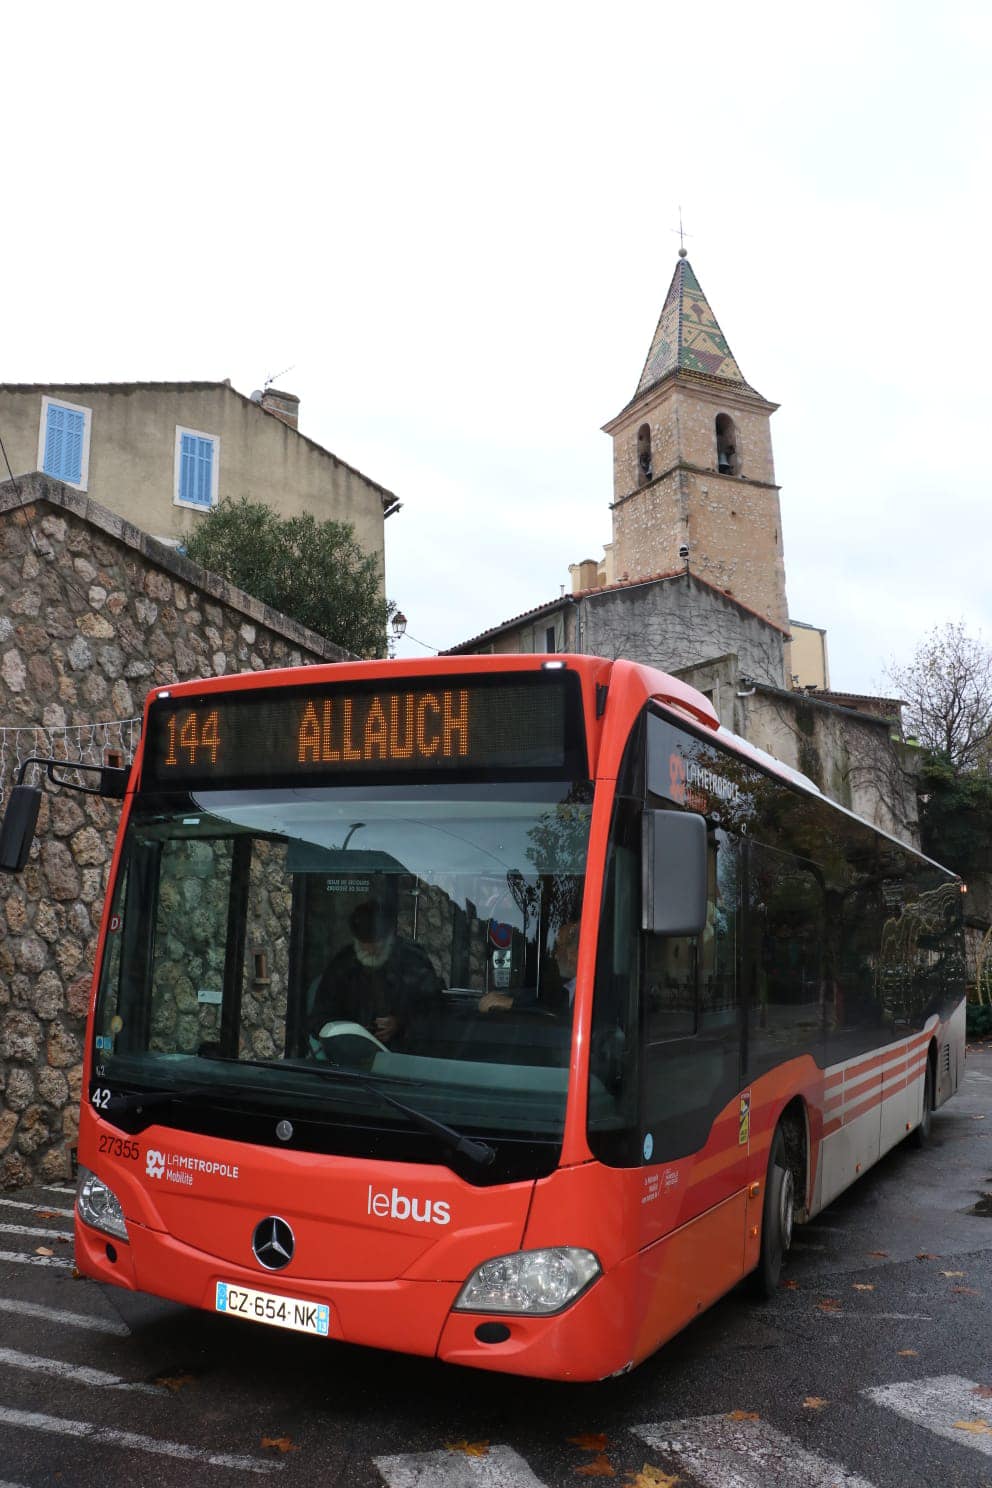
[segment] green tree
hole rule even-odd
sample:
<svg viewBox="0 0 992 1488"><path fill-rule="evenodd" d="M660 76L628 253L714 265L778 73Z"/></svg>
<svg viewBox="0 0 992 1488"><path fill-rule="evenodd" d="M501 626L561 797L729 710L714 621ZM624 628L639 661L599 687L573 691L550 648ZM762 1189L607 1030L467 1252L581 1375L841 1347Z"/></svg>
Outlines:
<svg viewBox="0 0 992 1488"><path fill-rule="evenodd" d="M243 499L221 501L196 528L186 544L189 558L322 636L358 656L385 655L387 622L394 606L382 598L379 562L358 545L351 525L331 520L320 522L309 513L285 519L264 504Z"/></svg>

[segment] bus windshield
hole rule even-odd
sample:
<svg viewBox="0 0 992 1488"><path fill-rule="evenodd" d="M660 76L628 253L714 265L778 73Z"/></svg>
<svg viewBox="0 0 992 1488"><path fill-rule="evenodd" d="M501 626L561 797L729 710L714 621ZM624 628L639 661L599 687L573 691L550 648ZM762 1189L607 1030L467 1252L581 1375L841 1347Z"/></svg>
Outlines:
<svg viewBox="0 0 992 1488"><path fill-rule="evenodd" d="M575 929L581 906L592 792L586 782L237 790L138 796L131 812L113 894L94 1025L94 1069L101 1086L114 1093L107 1113L130 1130L150 1121L280 1146L291 1127L293 1147L414 1160L455 1161L396 1101L460 1132L479 1134L501 1154L486 1182L552 1168L563 1125L570 1049ZM328 1078L336 1068L362 1072L363 1079ZM377 1085L395 1100L377 1099Z"/></svg>

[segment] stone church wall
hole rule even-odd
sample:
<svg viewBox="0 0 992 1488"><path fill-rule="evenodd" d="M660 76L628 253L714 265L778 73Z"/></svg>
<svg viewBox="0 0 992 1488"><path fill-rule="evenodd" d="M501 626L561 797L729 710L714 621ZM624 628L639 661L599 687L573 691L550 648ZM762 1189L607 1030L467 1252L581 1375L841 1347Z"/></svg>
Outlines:
<svg viewBox="0 0 992 1488"><path fill-rule="evenodd" d="M672 672L732 652L737 656L740 672L776 687L784 686L783 645L785 638L781 632L691 576L626 586L581 598L581 651L610 658L621 657Z"/></svg>
<svg viewBox="0 0 992 1488"><path fill-rule="evenodd" d="M135 742L147 690L175 680L346 659L345 652L222 581L74 491L39 475L0 486L0 804L15 781L19 764L31 754L101 763L105 746L128 750ZM84 1031L101 911L119 813L118 804L45 784L32 858L21 875L0 873L0 1189L70 1176L76 1134ZM280 910L269 906L275 937Z"/></svg>

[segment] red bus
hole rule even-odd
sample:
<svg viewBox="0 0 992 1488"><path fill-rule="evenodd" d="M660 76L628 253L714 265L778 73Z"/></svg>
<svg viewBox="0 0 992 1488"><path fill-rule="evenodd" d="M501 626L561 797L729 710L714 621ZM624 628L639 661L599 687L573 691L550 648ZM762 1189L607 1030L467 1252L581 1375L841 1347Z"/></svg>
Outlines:
<svg viewBox="0 0 992 1488"><path fill-rule="evenodd" d="M205 1309L345 1341L537 1377L590 1381L630 1370L745 1276L770 1294L793 1233L901 1139L919 1137L962 1078L965 1028L960 883L952 874L828 800L810 782L724 730L703 695L651 668L587 657L498 656L334 665L178 684L151 693L123 807L93 987L79 1141L76 1262L83 1275Z"/></svg>

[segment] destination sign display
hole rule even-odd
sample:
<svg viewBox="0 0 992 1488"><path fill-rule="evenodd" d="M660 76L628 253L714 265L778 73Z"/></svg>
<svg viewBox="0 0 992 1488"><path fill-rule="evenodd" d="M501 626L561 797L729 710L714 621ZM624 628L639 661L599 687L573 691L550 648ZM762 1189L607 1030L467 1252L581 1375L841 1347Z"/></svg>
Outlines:
<svg viewBox="0 0 992 1488"><path fill-rule="evenodd" d="M569 737L575 738L578 712L577 679L562 672L497 680L444 678L355 687L329 684L308 688L262 689L155 701L150 710L142 779L144 788L187 788L193 784L218 788L229 782L256 780L291 782L305 777L366 775L370 773L531 770L559 770L566 764Z"/></svg>

